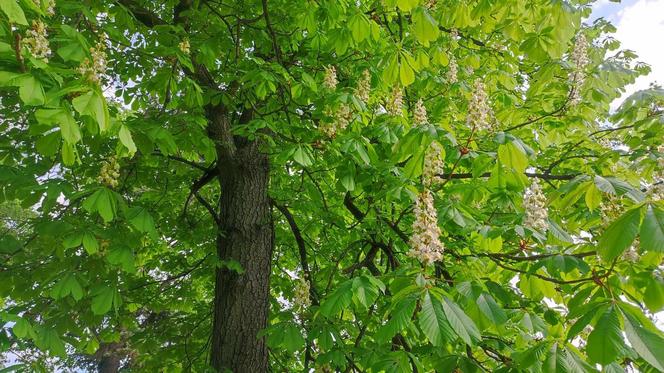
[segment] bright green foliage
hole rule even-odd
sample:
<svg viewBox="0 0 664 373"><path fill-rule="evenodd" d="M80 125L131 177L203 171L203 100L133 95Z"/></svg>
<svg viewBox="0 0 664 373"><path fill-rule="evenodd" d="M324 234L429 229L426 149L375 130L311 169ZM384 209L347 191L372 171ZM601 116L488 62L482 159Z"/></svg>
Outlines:
<svg viewBox="0 0 664 373"><path fill-rule="evenodd" d="M664 225L663 182L664 90L656 87L631 95L614 114L608 107L634 79L650 70L609 36L615 30L605 19L582 24L592 5L580 0L441 1L257 0L226 1L68 0L49 1L0 0L0 326L0 352L24 357L17 371L51 371L56 367L92 369L106 350L119 355L130 372L206 371L208 362L215 269L225 267L241 275L246 271L238 262L217 260L216 243L220 187L214 175L218 147L209 134L208 110L223 103L233 133L243 139L258 139L270 160L272 216L275 231L269 327L265 330L273 371L303 371L310 368L360 372L481 372L565 372L620 371L628 366L643 371L664 371L664 337L649 318L664 309ZM427 152L436 141L445 164L431 190L445 249L440 261L427 266L410 256L415 197L426 188L423 178L432 172ZM546 198L546 231L528 226L523 194L537 178ZM481 129L467 121L476 80L483 82L491 111ZM47 60L36 55L28 32L37 19L45 24L51 53ZM296 277L303 278L305 258L310 269L311 306L293 307ZM579 72L572 57L579 35L586 36L588 63ZM396 87L403 92L402 116L385 113ZM338 86L324 86L326 67L336 67ZM414 124L417 100L426 107L426 123ZM366 69L370 78L368 91L357 90ZM106 69L93 64L104 54ZM337 125L333 137L322 129Z"/></svg>

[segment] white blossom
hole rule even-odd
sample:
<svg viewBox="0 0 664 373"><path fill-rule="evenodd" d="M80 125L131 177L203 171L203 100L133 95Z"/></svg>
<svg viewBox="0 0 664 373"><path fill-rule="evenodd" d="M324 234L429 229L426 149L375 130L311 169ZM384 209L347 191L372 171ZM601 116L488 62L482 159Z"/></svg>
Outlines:
<svg viewBox="0 0 664 373"><path fill-rule="evenodd" d="M442 177L444 170L443 148L438 142L433 141L426 152L423 170L423 184L428 187L436 183L442 182Z"/></svg>
<svg viewBox="0 0 664 373"><path fill-rule="evenodd" d="M394 86L392 90L386 106L386 110L390 115L395 116L402 116L403 112L403 94L402 90L398 86Z"/></svg>
<svg viewBox="0 0 664 373"><path fill-rule="evenodd" d="M441 232L438 226L437 212L433 203L433 196L429 190L426 189L419 194L414 208L415 220L413 224L413 234L410 239L409 243L411 247L407 255L418 259L426 265L442 260L444 247L440 240Z"/></svg>
<svg viewBox="0 0 664 373"><path fill-rule="evenodd" d="M77 70L81 76L90 82L97 84L101 83L102 78L107 68L107 63L105 50L106 48L105 42L106 38L104 34L94 48L90 48L91 59L85 58Z"/></svg>
<svg viewBox="0 0 664 373"><path fill-rule="evenodd" d="M181 52L188 55L189 53L190 55L190 44L188 39L185 39L181 41L178 46Z"/></svg>
<svg viewBox="0 0 664 373"><path fill-rule="evenodd" d="M547 200L536 178L525 192L523 198L523 205L525 212L524 225L531 229L544 232L548 229L548 221Z"/></svg>
<svg viewBox="0 0 664 373"><path fill-rule="evenodd" d="M480 79L474 81L473 90L469 103L467 119L467 123L470 128L474 128L478 131L485 130L489 130L493 129L492 120L493 113L489 105L487 96L484 85Z"/></svg>
<svg viewBox="0 0 664 373"><path fill-rule="evenodd" d="M424 125L428 123L428 119L426 107L424 105L422 99L419 99L416 103L413 112L413 121L415 125Z"/></svg>
<svg viewBox="0 0 664 373"><path fill-rule="evenodd" d="M110 158L110 159L104 162L101 167L99 177L98 175L97 181L101 184L105 185L110 188L115 188L119 184L118 179L120 175L120 166L115 156Z"/></svg>
<svg viewBox="0 0 664 373"><path fill-rule="evenodd" d="M293 302L296 307L300 309L305 309L311 305L310 292L310 284L306 279L302 278L297 281L294 290L294 297Z"/></svg>
<svg viewBox="0 0 664 373"><path fill-rule="evenodd" d="M454 83L458 82L458 67L457 62L454 56L452 55L449 60L448 66L448 70L446 76L447 79L450 84L454 84Z"/></svg>
<svg viewBox="0 0 664 373"><path fill-rule="evenodd" d="M365 69L362 74L362 76L358 83L357 90L357 96L363 103L367 104L369 100L371 88L371 76L369 71Z"/></svg>
<svg viewBox="0 0 664 373"><path fill-rule="evenodd" d="M574 65L573 71L570 74L570 83L572 88L570 99L570 105L575 106L581 101L581 93L580 95L581 88L585 80L585 69L590 62L587 51L589 45L586 38L583 34L578 34L576 38L571 56L571 60Z"/></svg>
<svg viewBox="0 0 664 373"><path fill-rule="evenodd" d="M337 86L338 83L336 69L334 66L327 66L329 67L325 67L325 71L323 85L327 88L331 90L334 90Z"/></svg>
<svg viewBox="0 0 664 373"><path fill-rule="evenodd" d="M350 106L346 104L342 104L334 111L329 111L325 114L333 118L332 122L325 122L319 127L320 131L324 133L327 137L332 138L336 137L337 133L342 130L346 128L351 122L353 117L353 113Z"/></svg>
<svg viewBox="0 0 664 373"><path fill-rule="evenodd" d="M22 40L22 44L27 48L29 52L34 58L42 60L48 64L48 59L52 53L49 43L46 28L43 22L38 20L32 22L32 28L26 32L27 36Z"/></svg>
<svg viewBox="0 0 664 373"><path fill-rule="evenodd" d="M603 224L609 224L622 213L622 207L618 199L613 198L605 200L600 204L600 214Z"/></svg>

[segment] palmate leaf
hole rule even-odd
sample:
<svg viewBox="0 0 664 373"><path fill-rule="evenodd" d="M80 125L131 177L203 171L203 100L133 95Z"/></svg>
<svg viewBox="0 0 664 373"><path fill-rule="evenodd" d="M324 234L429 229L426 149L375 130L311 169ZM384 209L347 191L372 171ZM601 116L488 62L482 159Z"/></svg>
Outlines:
<svg viewBox="0 0 664 373"><path fill-rule="evenodd" d="M608 227L600 238L598 244L598 252L602 259L609 261L613 260L624 252L634 240L638 232L640 223L641 213L641 208L635 208L628 211L617 219Z"/></svg>
<svg viewBox="0 0 664 373"><path fill-rule="evenodd" d="M615 361L624 347L624 343L620 323L618 312L615 306L610 306L603 314L595 325L593 330L588 337L586 349L589 358L598 363L605 365Z"/></svg>
<svg viewBox="0 0 664 373"><path fill-rule="evenodd" d="M658 252L664 252L664 211L660 209L654 204L649 204L645 206L645 214L640 231L640 241L641 247L645 250L650 250Z"/></svg>
<svg viewBox="0 0 664 373"><path fill-rule="evenodd" d="M628 340L633 348L641 357L658 370L664 371L664 338L661 332L657 333L649 329L645 328L643 324L630 312L625 308L621 308L624 319L625 331Z"/></svg>
<svg viewBox="0 0 664 373"><path fill-rule="evenodd" d="M431 343L435 346L442 346L445 342L453 340L455 338L455 334L448 322L445 316L441 302L428 291L425 291L421 303L421 309L418 315L418 319L420 327Z"/></svg>
<svg viewBox="0 0 664 373"><path fill-rule="evenodd" d="M468 345L472 345L481 340L481 335L476 325L463 311L458 305L448 298L444 296L442 305L446 317L451 327L458 336Z"/></svg>

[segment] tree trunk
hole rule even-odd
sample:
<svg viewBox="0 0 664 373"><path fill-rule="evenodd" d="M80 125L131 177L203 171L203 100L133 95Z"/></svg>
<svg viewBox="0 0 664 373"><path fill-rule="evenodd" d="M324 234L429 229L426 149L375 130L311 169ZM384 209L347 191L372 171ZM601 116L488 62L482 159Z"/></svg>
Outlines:
<svg viewBox="0 0 664 373"><path fill-rule="evenodd" d="M220 226L217 241L218 255L221 261L239 263L243 270L241 274L223 265L217 269L216 274L211 360L212 367L217 371L231 371L235 373L259 373L268 371L268 354L265 338L258 338L258 333L266 327L269 308L269 281L273 243L273 229L268 191L269 177L269 164L267 156L260 151L258 142L231 136L224 132L231 126L226 120L216 117L210 132L217 142L219 180L221 188L219 222Z"/></svg>

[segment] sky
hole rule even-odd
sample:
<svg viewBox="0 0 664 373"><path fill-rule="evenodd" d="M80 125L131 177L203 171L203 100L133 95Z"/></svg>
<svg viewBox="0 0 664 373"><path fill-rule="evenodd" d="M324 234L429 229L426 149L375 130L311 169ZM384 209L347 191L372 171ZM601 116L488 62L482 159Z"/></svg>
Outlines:
<svg viewBox="0 0 664 373"><path fill-rule="evenodd" d="M621 49L628 49L634 51L639 56L638 60L651 65L652 71L648 76L641 77L633 84L628 87L625 95L611 105L614 110L623 99L638 90L647 88L652 81L664 85L664 43L661 38L664 37L664 0L625 0L619 3L606 0L600 0L593 5L593 12L590 19L594 20L601 17L607 19L618 29L613 36L621 42Z"/></svg>

